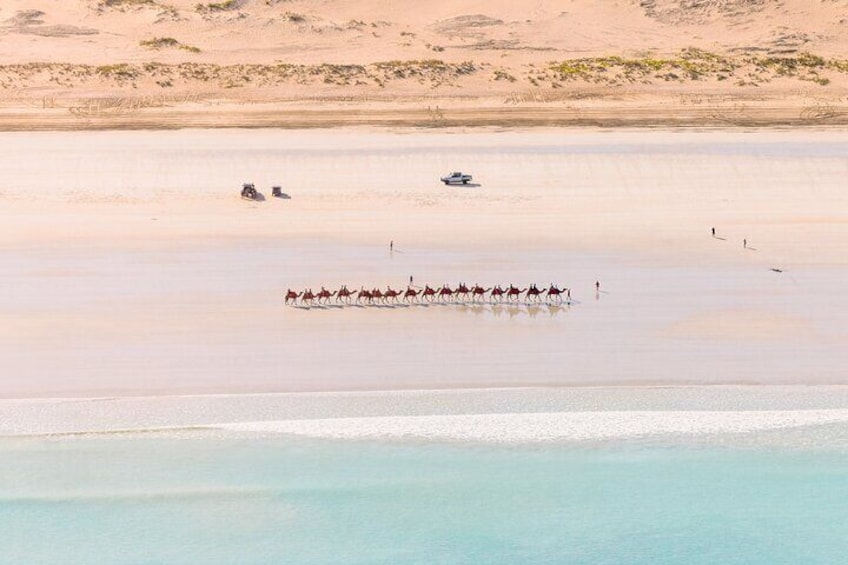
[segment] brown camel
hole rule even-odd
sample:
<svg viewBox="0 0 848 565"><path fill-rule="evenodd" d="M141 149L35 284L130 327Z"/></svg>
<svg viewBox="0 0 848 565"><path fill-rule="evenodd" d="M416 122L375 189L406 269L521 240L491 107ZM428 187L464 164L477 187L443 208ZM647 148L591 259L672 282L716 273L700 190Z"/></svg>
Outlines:
<svg viewBox="0 0 848 565"><path fill-rule="evenodd" d="M364 300L369 303L372 301L373 297L371 292L361 287L361 289L358 293L357 298L357 302Z"/></svg>
<svg viewBox="0 0 848 565"><path fill-rule="evenodd" d="M302 292L298 293L291 290L292 289L287 289L287 290L284 303L288 304L290 300L292 303L296 303L298 297L299 297L304 293Z"/></svg>
<svg viewBox="0 0 848 565"><path fill-rule="evenodd" d="M454 293L457 299L461 298L467 298L470 292L470 290L464 283L460 283Z"/></svg>
<svg viewBox="0 0 848 565"><path fill-rule="evenodd" d="M505 297L506 291L499 286L501 285L497 285L491 289L491 293L490 296L492 300L500 301Z"/></svg>
<svg viewBox="0 0 848 565"><path fill-rule="evenodd" d="M401 294L401 291L397 291L390 288L392 287L387 286L387 289L384 294L384 302L388 302L390 300L394 302L398 302L398 298Z"/></svg>
<svg viewBox="0 0 848 565"><path fill-rule="evenodd" d="M343 285L338 291L336 297L336 302L343 302L350 303L352 296L355 295L358 291L351 291L347 289L346 285Z"/></svg>
<svg viewBox="0 0 848 565"><path fill-rule="evenodd" d="M302 293L301 304L311 304L313 300L316 296L311 289L307 289Z"/></svg>
<svg viewBox="0 0 848 565"><path fill-rule="evenodd" d="M322 286L320 291L316 295L317 302L321 304L322 300L326 303L328 303L331 297L337 293L335 291L331 292L327 290Z"/></svg>
<svg viewBox="0 0 848 565"><path fill-rule="evenodd" d="M412 289L410 286L404 293L403 298L405 302L412 301L414 302L419 294L424 291Z"/></svg>
<svg viewBox="0 0 848 565"><path fill-rule="evenodd" d="M562 289L558 288L552 283L547 291L547 296L550 301L552 299L558 302L562 302L562 295L569 291L564 286Z"/></svg>
<svg viewBox="0 0 848 565"><path fill-rule="evenodd" d="M430 285L426 285L422 293L422 299L432 302L436 295L438 291L428 286Z"/></svg>
<svg viewBox="0 0 848 565"><path fill-rule="evenodd" d="M513 299L513 296L516 301L520 298L520 295L527 291L527 288L523 289L519 289L510 283L508 290L507 288L506 295L507 299Z"/></svg>
<svg viewBox="0 0 848 565"><path fill-rule="evenodd" d="M477 284L476 284L471 288L472 300L474 301L485 296L485 294L493 289L490 288L486 289Z"/></svg>
<svg viewBox="0 0 848 565"><path fill-rule="evenodd" d="M444 285L438 292L438 296L440 300L444 298L449 300L453 297L454 291L447 286L448 285Z"/></svg>
<svg viewBox="0 0 848 565"><path fill-rule="evenodd" d="M543 291L537 288L536 284L531 284L527 291L526 298L529 300L539 301L541 295Z"/></svg>

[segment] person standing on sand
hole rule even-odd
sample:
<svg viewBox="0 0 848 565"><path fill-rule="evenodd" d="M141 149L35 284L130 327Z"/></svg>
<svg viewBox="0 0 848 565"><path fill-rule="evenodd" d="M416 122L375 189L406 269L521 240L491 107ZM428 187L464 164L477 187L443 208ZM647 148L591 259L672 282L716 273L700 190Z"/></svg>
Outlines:
<svg viewBox="0 0 848 565"><path fill-rule="evenodd" d="M600 285L599 281L596 281L595 285L596 289L596 292L599 292Z"/></svg>
<svg viewBox="0 0 848 565"><path fill-rule="evenodd" d="M713 226L711 229L711 234L714 239L716 235L715 229Z"/></svg>
<svg viewBox="0 0 848 565"><path fill-rule="evenodd" d="M743 248L747 248L747 239L743 239Z"/></svg>
<svg viewBox="0 0 848 565"><path fill-rule="evenodd" d="M390 252L393 252L393 240L391 240L390 243Z"/></svg>

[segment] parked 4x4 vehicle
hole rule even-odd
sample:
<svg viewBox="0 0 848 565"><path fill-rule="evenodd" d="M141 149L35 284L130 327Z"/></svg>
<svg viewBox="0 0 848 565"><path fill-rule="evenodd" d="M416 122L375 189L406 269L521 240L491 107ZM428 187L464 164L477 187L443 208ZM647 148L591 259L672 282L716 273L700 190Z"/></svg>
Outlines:
<svg viewBox="0 0 848 565"><path fill-rule="evenodd" d="M455 184L468 184L472 179L472 175L466 174L459 172L453 172L446 176L441 177L441 181L446 185Z"/></svg>

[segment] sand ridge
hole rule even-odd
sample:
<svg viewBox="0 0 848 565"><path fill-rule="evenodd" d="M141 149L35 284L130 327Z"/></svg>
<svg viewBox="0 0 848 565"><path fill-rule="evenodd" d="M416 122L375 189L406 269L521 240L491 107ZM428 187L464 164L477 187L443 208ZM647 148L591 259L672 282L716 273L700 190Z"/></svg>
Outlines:
<svg viewBox="0 0 848 565"><path fill-rule="evenodd" d="M848 4L842 0L812 4L804 0L773 2L732 0L599 3L588 0L535 2L532 9L510 2L438 1L410 9L410 2L229 0L199 3L193 0L93 0L45 5L29 0L9 0L0 10L0 129L83 129L197 127L314 127L352 124L445 126L468 125L749 125L846 123L845 94L848 87L848 64L844 56Z"/></svg>

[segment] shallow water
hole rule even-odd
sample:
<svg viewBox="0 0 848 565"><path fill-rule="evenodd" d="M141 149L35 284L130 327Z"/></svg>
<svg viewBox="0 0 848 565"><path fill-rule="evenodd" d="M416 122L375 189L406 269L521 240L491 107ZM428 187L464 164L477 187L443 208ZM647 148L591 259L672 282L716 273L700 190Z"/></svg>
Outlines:
<svg viewBox="0 0 848 565"><path fill-rule="evenodd" d="M841 563L848 549L848 387L621 387L431 391L0 401L0 523L1 563L56 562L59 547L63 563L484 563Z"/></svg>
<svg viewBox="0 0 848 565"><path fill-rule="evenodd" d="M734 447L679 445L637 441L575 446L501 446L469 444L328 441L287 438L222 438L198 432L180 437L87 437L72 439L0 439L0 519L3 563L55 562L60 547L63 563L435 563L840 563L848 549L848 443L836 448L776 449L762 446Z"/></svg>

